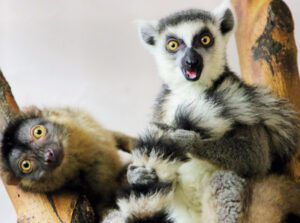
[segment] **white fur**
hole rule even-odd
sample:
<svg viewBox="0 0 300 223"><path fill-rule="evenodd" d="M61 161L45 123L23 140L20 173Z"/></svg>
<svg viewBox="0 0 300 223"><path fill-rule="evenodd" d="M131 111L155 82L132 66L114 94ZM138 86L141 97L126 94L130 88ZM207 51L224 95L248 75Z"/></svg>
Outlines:
<svg viewBox="0 0 300 223"><path fill-rule="evenodd" d="M244 89L239 87L239 83L234 83L230 80L225 80L218 90L222 91L226 89L226 94L223 95L226 103L226 106L231 109L231 110L234 114L235 119L243 123L247 123L251 124L256 123L259 121L257 115L257 111L254 110L256 109L253 105L252 107L252 103L249 103L249 97L245 94L245 90Z"/></svg>
<svg viewBox="0 0 300 223"><path fill-rule="evenodd" d="M179 87L171 92L171 93L168 97L165 107L164 117L161 119L167 124L172 125L174 120L175 114L178 108L183 105L188 107L193 111L191 115L196 121L201 113L201 126L205 128L212 128L212 136L217 138L221 136L231 128L232 122L231 120L227 119L220 115L221 111L221 107L216 106L212 101L206 99L201 93L201 87L199 91L199 87L195 89L195 87L189 88Z"/></svg>
<svg viewBox="0 0 300 223"><path fill-rule="evenodd" d="M223 71L226 61L223 55L225 54L226 46L228 38L224 38L220 32L218 27L210 22L205 23L201 22L192 22L180 24L176 26L168 27L163 33L156 37L157 41L155 48L151 50L155 57L158 65L159 73L165 83L167 83L172 89L172 90L182 86L189 86L187 87L196 86L210 86L213 80L217 78L219 74ZM193 38L203 27L208 27L211 32L215 37L214 47L213 45L208 54L205 49L198 49L198 51L203 57L203 63L204 65L201 77L198 81L194 82L190 82L185 79L180 68L180 62L184 54L184 51L181 56L177 56L177 61L172 60L172 56L165 50L165 44L166 40L165 38L168 34L172 34L182 39L189 48L191 47Z"/></svg>
<svg viewBox="0 0 300 223"><path fill-rule="evenodd" d="M123 214L125 218L126 218L131 215L137 216L141 218L146 218L144 217L150 216L159 211L165 209L169 206L173 196L173 192L170 192L170 193L162 195L157 193L150 196L146 196L136 197L132 194L129 199L121 199L117 201L120 210Z"/></svg>
<svg viewBox="0 0 300 223"><path fill-rule="evenodd" d="M153 169L157 172L156 173L160 180L167 181L167 182L171 181L171 182L175 180L177 176L177 170L178 168L181 164L182 163L176 160L169 161L171 160L161 158L160 155L156 154L153 150L150 155L151 156L145 156L147 155L139 152L141 151L134 151L133 157L134 157L133 161L134 165L139 166L144 166L149 170Z"/></svg>
<svg viewBox="0 0 300 223"><path fill-rule="evenodd" d="M232 33L236 31L236 28L238 23L236 13L232 4L231 5L231 0L223 0L223 1L218 7L213 10L213 13L218 20L219 23L224 14L227 9L230 9L233 15L234 19L234 26L233 30L228 33L226 38L228 39L231 35Z"/></svg>
<svg viewBox="0 0 300 223"><path fill-rule="evenodd" d="M178 170L178 180L175 192L174 199L172 202L170 214L175 220L176 218L176 223L181 223L185 222L194 223L207 223L206 218L205 221L200 221L202 213L203 206L203 200L207 198L208 186L210 181L213 174L218 168L210 163L209 162L195 159L194 159L182 165Z"/></svg>

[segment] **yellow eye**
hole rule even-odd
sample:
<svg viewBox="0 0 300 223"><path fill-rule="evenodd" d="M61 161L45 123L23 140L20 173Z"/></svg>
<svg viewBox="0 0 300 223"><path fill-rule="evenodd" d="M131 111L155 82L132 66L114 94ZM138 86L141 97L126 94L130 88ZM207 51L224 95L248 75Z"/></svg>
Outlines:
<svg viewBox="0 0 300 223"><path fill-rule="evenodd" d="M167 50L169 50L171 52L175 52L179 47L179 42L175 40L170 40L167 44Z"/></svg>
<svg viewBox="0 0 300 223"><path fill-rule="evenodd" d="M37 139L38 139L46 135L47 130L46 129L43 125L37 125L33 127L31 131L32 136Z"/></svg>
<svg viewBox="0 0 300 223"><path fill-rule="evenodd" d="M32 162L29 160L23 160L19 163L19 167L22 172L26 174L31 173L33 169Z"/></svg>
<svg viewBox="0 0 300 223"><path fill-rule="evenodd" d="M205 46L207 46L211 44L212 40L212 39L209 35L205 35L201 37L201 44Z"/></svg>

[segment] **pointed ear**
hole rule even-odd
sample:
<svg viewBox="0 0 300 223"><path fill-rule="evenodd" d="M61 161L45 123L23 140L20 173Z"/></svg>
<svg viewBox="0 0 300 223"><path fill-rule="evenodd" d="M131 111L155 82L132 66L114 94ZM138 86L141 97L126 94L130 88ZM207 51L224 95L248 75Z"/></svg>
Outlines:
<svg viewBox="0 0 300 223"><path fill-rule="evenodd" d="M149 48L154 47L156 44L158 33L157 21L146 22L144 21L137 21L139 35L143 43Z"/></svg>
<svg viewBox="0 0 300 223"><path fill-rule="evenodd" d="M42 110L37 107L38 106L32 105L31 106L27 106L22 108L22 110L24 113L37 115L38 116L42 116Z"/></svg>
<svg viewBox="0 0 300 223"><path fill-rule="evenodd" d="M229 1L225 0L221 6L214 10L214 15L217 17L219 25L220 30L223 35L231 34L234 30L235 26L235 15L233 10Z"/></svg>

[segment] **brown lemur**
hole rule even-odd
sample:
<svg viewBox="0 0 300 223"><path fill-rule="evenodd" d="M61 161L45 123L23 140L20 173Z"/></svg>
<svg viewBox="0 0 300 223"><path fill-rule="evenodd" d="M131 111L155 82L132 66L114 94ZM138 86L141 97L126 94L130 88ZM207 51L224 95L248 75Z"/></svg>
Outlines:
<svg viewBox="0 0 300 223"><path fill-rule="evenodd" d="M193 9L175 13L156 22L142 23L140 30L142 41L155 57L159 71L164 83L162 91L157 100L154 113L153 124L148 133L141 137L133 154L133 163L128 167L127 177L132 186L118 201L119 209L111 213L105 222L132 223L148 222L181 223L217 222L221 223L252 222L264 222L265 215L261 214L254 207L259 199L253 196L266 196L264 207L270 207L273 192L275 205L282 206L286 205L286 209L274 210L273 216L284 216L290 212L300 215L299 187L287 178L269 175L283 173L287 164L299 146L299 121L295 112L286 100L278 98L268 89L258 86L252 86L247 84L230 71L226 59L226 48L228 40L233 32L235 23L232 9L225 7L212 12ZM277 199L279 195L286 196L284 188L290 188L298 199ZM259 192L260 185L270 186L271 194ZM274 181L283 186L275 189ZM253 221L255 214L261 221ZM257 179L263 179L261 185ZM249 201L246 197L253 197Z"/></svg>
<svg viewBox="0 0 300 223"><path fill-rule="evenodd" d="M127 162L126 154L119 149L130 151L133 146L135 139L121 133L111 131L103 127L90 115L86 112L78 109L70 108L47 108L40 110L34 107L30 107L27 111L22 112L8 124L2 135L1 156L1 172L5 179L9 180L13 179L17 180L18 184L23 190L35 192L52 192L64 188L78 189L86 194L95 208L99 218L106 210L114 205L115 193L121 187L126 171Z"/></svg>

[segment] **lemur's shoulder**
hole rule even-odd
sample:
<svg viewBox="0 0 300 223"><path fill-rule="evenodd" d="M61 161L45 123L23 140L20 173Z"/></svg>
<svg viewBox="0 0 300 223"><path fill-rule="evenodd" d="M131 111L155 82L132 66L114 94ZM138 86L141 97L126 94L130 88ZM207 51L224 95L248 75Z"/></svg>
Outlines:
<svg viewBox="0 0 300 223"><path fill-rule="evenodd" d="M226 68L222 74L218 78L214 80L211 86L204 91L208 98L212 97L216 97L227 98L238 94L239 98L246 97L248 102L252 102L257 101L254 99L265 98L262 100L266 100L268 98L273 98L279 101L285 100L277 97L270 88L260 85L246 83L241 77L227 68Z"/></svg>

